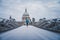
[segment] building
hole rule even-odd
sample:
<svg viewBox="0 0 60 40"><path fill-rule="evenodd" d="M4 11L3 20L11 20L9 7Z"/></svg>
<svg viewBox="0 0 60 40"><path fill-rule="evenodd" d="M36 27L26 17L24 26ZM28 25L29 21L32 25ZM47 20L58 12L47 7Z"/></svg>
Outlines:
<svg viewBox="0 0 60 40"><path fill-rule="evenodd" d="M35 22L35 18L32 18L32 22L34 23Z"/></svg>
<svg viewBox="0 0 60 40"><path fill-rule="evenodd" d="M22 21L25 25L26 18L30 21L31 20L29 15L27 11L27 9L25 9L25 11L22 17Z"/></svg>
<svg viewBox="0 0 60 40"><path fill-rule="evenodd" d="M11 21L15 21L15 19L10 16L9 19Z"/></svg>

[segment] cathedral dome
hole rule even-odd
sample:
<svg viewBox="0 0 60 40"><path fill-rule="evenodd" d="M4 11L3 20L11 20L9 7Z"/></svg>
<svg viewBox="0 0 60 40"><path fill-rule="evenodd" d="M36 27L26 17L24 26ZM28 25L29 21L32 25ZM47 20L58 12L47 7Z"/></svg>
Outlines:
<svg viewBox="0 0 60 40"><path fill-rule="evenodd" d="M29 16L29 14L28 13L24 13L23 16Z"/></svg>
<svg viewBox="0 0 60 40"><path fill-rule="evenodd" d="M27 11L27 9L25 9L25 11L22 17L22 19L23 23L26 19L26 17L29 21L30 19L30 17Z"/></svg>
<svg viewBox="0 0 60 40"><path fill-rule="evenodd" d="M25 18L25 16L29 16L28 11L27 13L27 9L25 9L25 11L23 15Z"/></svg>

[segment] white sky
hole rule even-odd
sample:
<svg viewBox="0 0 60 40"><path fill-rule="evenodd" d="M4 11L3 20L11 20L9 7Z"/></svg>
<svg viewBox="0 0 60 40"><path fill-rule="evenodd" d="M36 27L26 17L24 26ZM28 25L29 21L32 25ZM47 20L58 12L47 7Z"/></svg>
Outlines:
<svg viewBox="0 0 60 40"><path fill-rule="evenodd" d="M28 12L29 13L31 18L34 18L32 17L36 18L36 21L38 21L38 19L43 18L45 17L49 19L50 18L55 18L60 17L60 1L58 0L0 0L0 17L5 18L9 18L7 17L11 16L17 20L17 21L21 21L21 18L24 12L24 9L27 8Z"/></svg>

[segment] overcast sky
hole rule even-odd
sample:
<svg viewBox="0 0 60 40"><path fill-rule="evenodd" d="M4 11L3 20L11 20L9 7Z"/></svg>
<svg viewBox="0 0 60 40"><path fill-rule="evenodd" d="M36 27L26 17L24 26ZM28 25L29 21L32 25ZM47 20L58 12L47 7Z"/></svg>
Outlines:
<svg viewBox="0 0 60 40"><path fill-rule="evenodd" d="M44 18L44 17L49 19L50 18L59 18L60 16L60 0L0 0L0 17L5 18L9 18L7 17L11 16L17 20L17 21L21 21L21 18L24 13L24 10L26 7L31 18L33 18L33 17L37 19L35 20L41 19L39 18Z"/></svg>

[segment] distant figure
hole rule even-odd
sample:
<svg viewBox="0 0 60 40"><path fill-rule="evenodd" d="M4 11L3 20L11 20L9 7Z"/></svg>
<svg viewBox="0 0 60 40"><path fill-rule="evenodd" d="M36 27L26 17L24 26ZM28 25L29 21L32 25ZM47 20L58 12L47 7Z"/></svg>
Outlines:
<svg viewBox="0 0 60 40"><path fill-rule="evenodd" d="M26 17L26 24L28 27L29 21Z"/></svg>

